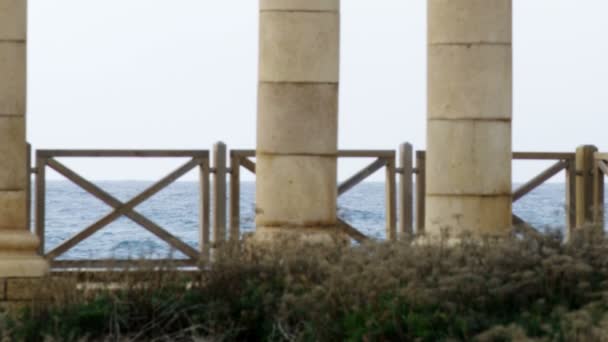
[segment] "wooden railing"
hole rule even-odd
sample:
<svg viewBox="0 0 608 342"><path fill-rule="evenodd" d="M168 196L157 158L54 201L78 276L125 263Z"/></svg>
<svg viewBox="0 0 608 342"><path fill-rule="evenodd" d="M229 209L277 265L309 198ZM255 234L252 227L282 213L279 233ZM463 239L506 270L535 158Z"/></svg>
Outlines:
<svg viewBox="0 0 608 342"><path fill-rule="evenodd" d="M566 191L565 195L567 204L565 221L568 230L576 226L576 198L575 194L576 188L576 153L544 152L514 152L512 159L516 160L555 161L555 163L524 184L513 191L512 196L513 202L516 202L547 181L560 173L565 170L566 182ZM426 151L416 151L416 192L417 196L416 207L417 219L416 221L417 233L422 233L424 228L425 204L424 197L426 185L425 173L426 161ZM516 228L520 228L531 234L537 234L536 229L517 215L513 214L513 223Z"/></svg>
<svg viewBox="0 0 608 342"><path fill-rule="evenodd" d="M185 255L188 259L149 260L148 263L193 266L210 259L213 250L222 246L228 239L232 242L240 240L240 169L244 168L255 175L255 150L231 150L228 168L226 144L218 143L213 146L213 166L208 151L96 150L37 150L36 155L36 165L31 171L36 174L35 198L35 230L41 241L40 253L49 260L54 268L107 267L120 267L134 264L128 260L57 260L78 244L122 216L127 217L169 244L173 248ZM122 158L187 157L192 159L126 203L120 201L60 162L55 158L93 158ZM46 173L48 166L114 209L107 215L49 251L45 253ZM339 158L375 158L373 162L339 185L337 193L343 195L381 169L385 167L386 191L386 237L391 240L397 239L397 192L396 175L400 174L399 195L403 200L399 201L399 232L411 235L413 222L412 211L413 207L411 190L413 186L411 175L415 171L412 166L411 145L404 144L400 153L401 167L396 168L396 152L391 150L343 150L338 153ZM195 249L135 210L136 207L196 167L200 167L200 187L201 191L199 249ZM363 242L369 238L361 231L339 218L340 227L356 241ZM230 179L230 202L227 207L227 179L228 175ZM229 223L225 222L228 210ZM143 261L137 261L138 266Z"/></svg>
<svg viewBox="0 0 608 342"><path fill-rule="evenodd" d="M125 216L150 232L187 257L185 260L157 260L176 263L180 265L196 265L208 259L210 247L209 238L209 176L210 172L209 161L209 152L196 150L180 151L154 150L37 150L36 155L36 166L34 170L36 174L36 210L35 229L40 241L40 252L55 268L68 267L105 267L116 266L120 263L116 260L56 260L61 256L81 242L119 218ZM65 158L171 158L190 158L190 160L137 195L127 202L122 202L58 161L58 157ZM45 246L46 178L46 170L48 166L89 193L113 208L111 212L46 253ZM201 197L200 214L201 218L200 227L200 250L195 249L175 236L159 225L137 211L136 207L190 171L198 167L200 171L200 191Z"/></svg>
<svg viewBox="0 0 608 342"><path fill-rule="evenodd" d="M36 152L36 166L31 170L37 174L35 190L35 230L41 241L40 251L51 263L53 267L104 267L130 264L125 260L56 260L78 244L120 217L125 216L149 231L187 257L182 260L162 260L154 261L193 266L211 259L213 250L222 246L226 241L235 242L241 238L240 213L241 169L256 174L255 150L232 150L228 152L225 144L219 142L213 146L212 166L209 151L113 150L40 150ZM342 150L337 153L338 158L373 158L372 162L341 183L337 189L338 195L343 195L381 169L385 169L385 193L386 239L392 240L424 234L426 175L426 151L414 151L410 144L402 144L397 153L392 150ZM512 192L512 199L516 202L564 170L566 178L566 225L569 230L591 223L603 225L604 176L608 174L608 153L599 153L592 145L578 148L577 153L513 152L513 160L535 160L556 161L552 165ZM92 157L133 157L138 158L173 157L190 158L189 161L127 202L122 202L59 162L56 158L87 158ZM45 221L46 175L45 171L48 166L113 208L107 215L44 254ZM197 166L200 170L200 211L199 248L193 248L135 210L136 207ZM358 228L339 218L340 227L355 241L362 242L370 238ZM533 227L518 216L513 215L513 224L532 234L538 234Z"/></svg>
<svg viewBox="0 0 608 342"><path fill-rule="evenodd" d="M386 237L390 240L397 240L397 207L396 174L399 171L396 166L396 153L392 150L340 150L337 154L337 158L374 158L375 160L339 185L337 190L338 197L346 193L382 168L386 168L386 188L385 192L386 202ZM250 158L255 158L255 150L230 150L230 169L226 172L230 172L230 202L229 206L230 216L230 239L238 239L240 235L240 172L241 166L255 175L256 163ZM338 222L344 231L355 241L362 242L368 239L365 234L339 217ZM225 154L224 146L213 150ZM402 205L400 210L407 214L408 210ZM403 229L407 230L411 225L405 224ZM222 177L217 177L220 182ZM214 165L219 169L218 164Z"/></svg>

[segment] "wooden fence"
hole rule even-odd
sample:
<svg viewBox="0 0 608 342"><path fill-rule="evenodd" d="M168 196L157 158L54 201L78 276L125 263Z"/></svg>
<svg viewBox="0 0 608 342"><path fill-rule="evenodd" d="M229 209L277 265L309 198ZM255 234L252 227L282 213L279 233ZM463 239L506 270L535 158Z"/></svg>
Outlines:
<svg viewBox="0 0 608 342"><path fill-rule="evenodd" d="M343 195L379 170L385 167L385 195L386 237L390 240L397 240L397 196L396 175L397 171L403 173L403 168L397 170L396 163L396 153L392 150L340 150L337 154L337 158L373 158L374 161L340 184L337 190L338 196ZM230 202L229 206L230 216L230 238L234 240L240 237L240 171L242 167L255 175L256 169L255 162L250 158L255 158L255 150L230 150L230 169L226 172L230 172ZM359 230L338 217L338 222L343 230L353 239L358 242L364 242L368 237ZM408 203L401 202L400 212L411 213L411 198L408 207ZM216 144L215 152L225 153L225 145L218 149ZM401 227L402 231L409 231L411 227L411 222L409 226ZM226 199L218 199L219 203L224 203ZM223 177L219 177L217 181L222 182ZM222 156L214 158L222 160ZM409 181L411 190L411 176ZM411 170L411 166L405 170ZM404 194L403 188L400 193Z"/></svg>
<svg viewBox="0 0 608 342"><path fill-rule="evenodd" d="M82 241L124 215L149 231L188 258L183 260L158 260L179 265L194 266L210 259L213 249L221 247L224 243L237 241L241 238L240 214L241 169L256 174L255 150L228 150L224 143L216 143L213 148L212 157L207 150L178 151L156 150L37 150L36 155L36 165L31 171L36 174L35 199L35 230L41 241L40 253L44 255L55 268L68 267L97 267L116 266L129 261L103 260L56 260L62 255ZM372 162L338 185L337 193L341 196L381 169L385 168L385 195L386 239L393 240L412 237L424 233L424 226L426 179L426 151L414 151L411 144L401 144L397 152L393 150L339 150L337 158L373 158ZM513 152L513 160L532 160L555 161L552 165L512 192L514 203L559 173L564 172L566 181L566 211L565 224L569 230L589 224L603 224L604 176L608 174L608 153L599 153L594 146L582 146L575 153L539 152ZM187 157L189 161L127 202L122 202L59 162L56 158L87 158L91 157L123 157L146 158ZM113 208L113 211L48 252L45 252L46 170L48 166ZM199 249L195 249L135 210L137 206L188 172L199 167L200 209ZM362 242L370 238L359 229L339 218L340 227L355 241ZM516 226L532 233L537 231L517 215L513 215L513 221Z"/></svg>
<svg viewBox="0 0 608 342"><path fill-rule="evenodd" d="M516 202L561 172L565 170L566 188L565 194L566 202L566 211L565 226L569 229L575 226L576 218L575 203L576 175L575 153L545 152L514 152L512 159L517 160L555 161L555 163L513 191L512 196L512 202ZM426 155L425 151L416 151L416 193L418 199L424 198L426 187L425 171L426 163ZM530 233L536 234L536 230L528 223L518 216L513 214L513 223L517 228L522 229ZM416 200L416 211L418 219L425 217L425 200ZM424 219L416 220L417 233L424 233Z"/></svg>
<svg viewBox="0 0 608 342"><path fill-rule="evenodd" d="M209 256L209 151L123 150L37 150L36 155L36 165L34 169L36 176L36 187L35 191L36 203L35 231L41 242L39 253L45 257L54 268L69 267L102 267L119 266L119 262L115 260L56 260L61 256L81 242L124 215L141 226L186 256L186 260L158 260L158 262L169 262L181 265L198 265L201 260ZM147 188L142 192L127 202L122 202L58 161L58 157L67 158L124 158L128 157L145 158L190 158L189 161ZM49 251L45 252L45 240L46 226L45 222L46 202L46 170L48 166L81 188L113 208L111 212L60 244ZM156 223L138 212L135 207L139 205L190 171L198 167L200 171L201 216L200 231L200 250L197 250L181 240Z"/></svg>
<svg viewBox="0 0 608 342"><path fill-rule="evenodd" d="M410 237L424 232L426 177L426 151L413 151L412 144L406 143L399 146L398 153L389 150L385 151L343 150L338 153L338 158L367 157L377 158L373 162L339 185L337 194L342 195L383 167L386 167L386 238L392 240L402 237ZM589 224L603 225L604 182L603 175L608 175L608 153L597 153L597 148L590 146L581 146L576 152L514 152L512 160L545 161L555 161L550 166L531 179L514 190L512 199L515 203L552 178L563 172L565 179L565 211L564 224L568 236L572 229L579 228ZM230 168L226 170L230 175L230 227L232 237L237 238L240 234L239 196L240 192L240 171L241 167L255 174L254 150L231 150L230 155ZM358 229L339 219L346 232L356 241L363 241L369 238ZM513 224L519 229L532 234L538 234L534 227L517 215L513 214Z"/></svg>
<svg viewBox="0 0 608 342"><path fill-rule="evenodd" d="M407 238L424 232L424 218L425 214L426 168L426 151L414 151L410 143L400 145L397 153L391 150L370 151L366 150L342 150L338 152L338 158L375 158L375 160L338 186L338 194L342 195L382 168L386 167L385 188L386 203L385 210L387 239L394 240L401 236ZM564 221L567 231L592 221L597 222L598 213L585 219L580 215L590 209L581 210L577 213L577 208L590 208L595 202L598 209L599 195L593 195L596 202L591 201L593 190L603 196L603 187L593 183L585 188L577 184L585 173L579 170L587 166L590 174L593 167L576 164L584 150L582 147L577 153L571 152L513 152L513 160L554 161L552 165L513 191L513 202L516 202L558 174L564 172L566 187L564 196L566 204ZM229 154L230 166L225 172L230 174L230 201L229 205L230 219L229 223L231 239L238 239L240 235L240 171L242 167L255 175L255 150L231 150ZM360 242L369 238L361 230L340 219L340 223L351 238ZM536 231L534 227L518 216L513 214L514 225L521 229L534 234ZM597 154L597 156L606 158L601 166L608 172L608 154ZM583 197L590 197L589 202L581 202ZM600 178L595 176L593 181L598 182ZM221 153L226 153L224 145ZM220 177L220 182L225 178ZM399 165L395 165L398 159ZM414 208L414 196L416 199Z"/></svg>

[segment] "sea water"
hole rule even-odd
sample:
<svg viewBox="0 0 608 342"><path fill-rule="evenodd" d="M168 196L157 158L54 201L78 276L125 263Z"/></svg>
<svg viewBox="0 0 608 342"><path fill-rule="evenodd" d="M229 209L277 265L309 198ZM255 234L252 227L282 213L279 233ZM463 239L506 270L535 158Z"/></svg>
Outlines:
<svg viewBox="0 0 608 342"><path fill-rule="evenodd" d="M111 212L111 208L68 181L47 181L46 210L45 250L49 251L69 238ZM165 257L172 254L178 258L181 254L172 252L165 243L129 219L121 217L82 242L60 257L60 259L148 258ZM176 182L134 209L192 246L198 249L200 195L198 182ZM361 183L338 199L338 216L369 236L378 239L385 238L385 203L384 183ZM565 211L565 184L544 184L514 204L514 212L519 216L538 229L564 229L566 220ZM240 208L241 215L240 224L242 233L254 230L255 197L255 183L244 181L241 185ZM142 181L104 181L95 183L120 200L126 202L153 183Z"/></svg>

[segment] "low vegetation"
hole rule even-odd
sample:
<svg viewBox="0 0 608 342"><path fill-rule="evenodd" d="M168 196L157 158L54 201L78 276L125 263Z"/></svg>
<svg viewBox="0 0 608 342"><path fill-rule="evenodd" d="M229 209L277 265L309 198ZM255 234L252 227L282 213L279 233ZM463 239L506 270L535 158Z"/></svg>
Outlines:
<svg viewBox="0 0 608 342"><path fill-rule="evenodd" d="M53 298L36 302L14 315L5 315L0 328L7 340L39 341L44 340L73 341L92 340L275 341L393 341L608 341L608 240L603 233L591 229L565 245L557 234L540 237L514 237L506 240L480 242L464 238L462 243L454 246L375 242L341 250L304 246L284 252L268 251L262 255L242 254L226 257L211 270L189 273L177 272L173 270L108 274L103 289L87 286L74 292L74 283L88 283L82 279L67 281L53 291Z"/></svg>

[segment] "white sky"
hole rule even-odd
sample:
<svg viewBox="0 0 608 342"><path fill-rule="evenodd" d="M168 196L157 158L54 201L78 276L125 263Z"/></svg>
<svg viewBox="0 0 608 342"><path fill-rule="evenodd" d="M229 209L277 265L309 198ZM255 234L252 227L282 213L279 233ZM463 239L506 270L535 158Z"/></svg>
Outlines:
<svg viewBox="0 0 608 342"><path fill-rule="evenodd" d="M258 0L29 0L29 63L28 138L35 148L127 148L208 149L215 141L222 140L233 148L255 148ZM514 150L573 151L578 144L592 143L608 149L604 139L607 120L608 34L608 2L601 0L514 0ZM339 144L342 149L393 149L407 140L420 149L425 147L426 110L426 0L342 0L341 90ZM173 167L176 163L141 161L113 163L85 161L67 163L93 179L155 179ZM527 180L545 164L516 163L514 181ZM364 162L340 164L340 178L345 178Z"/></svg>

